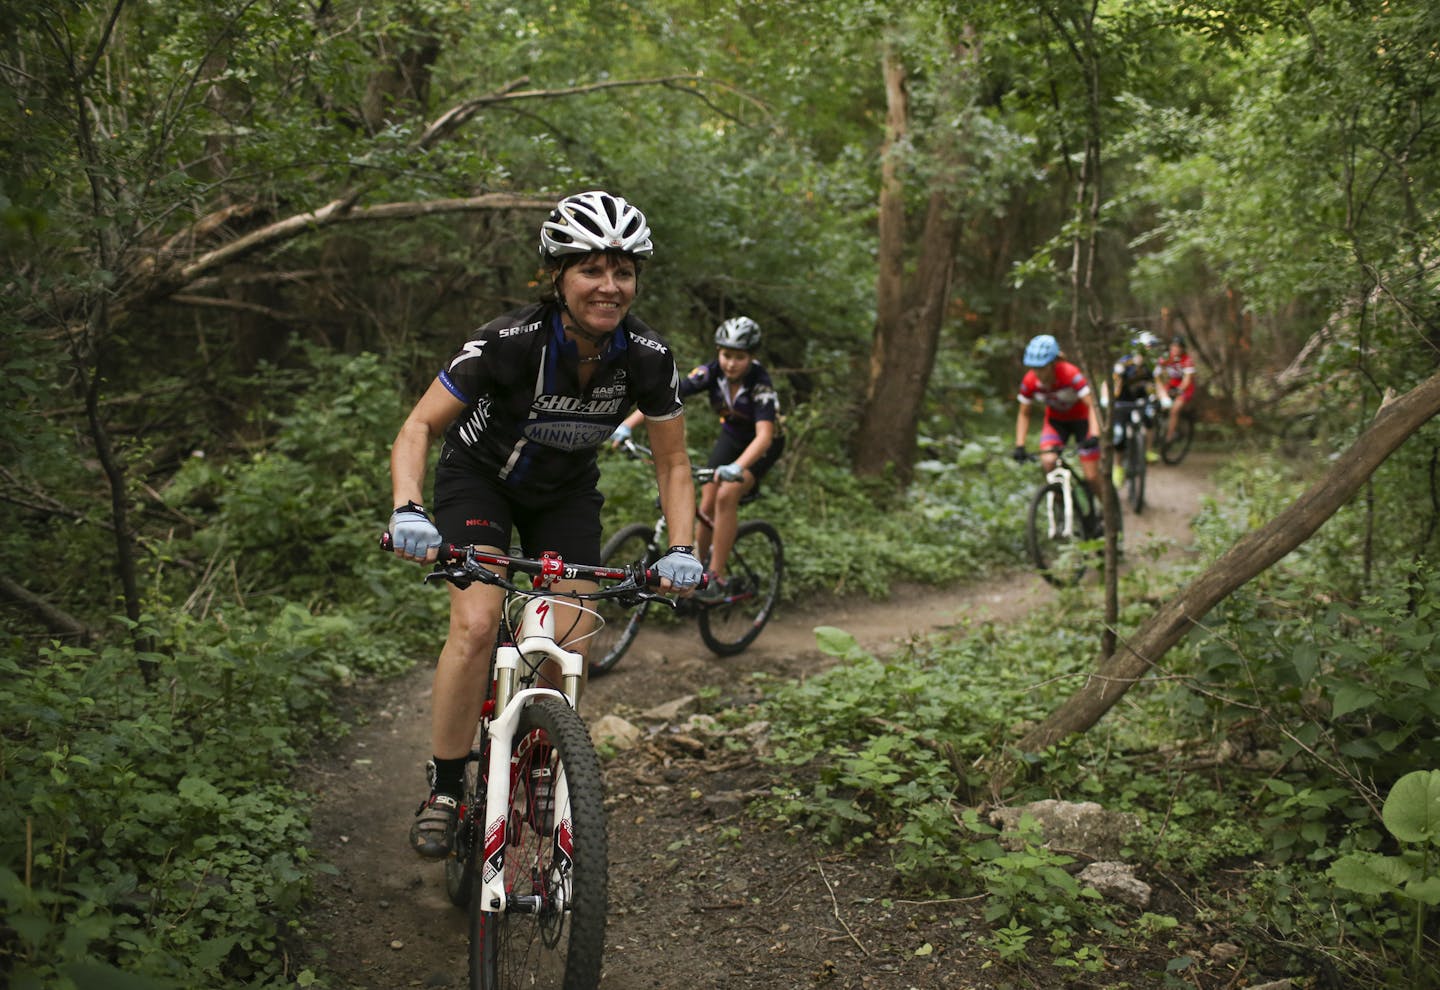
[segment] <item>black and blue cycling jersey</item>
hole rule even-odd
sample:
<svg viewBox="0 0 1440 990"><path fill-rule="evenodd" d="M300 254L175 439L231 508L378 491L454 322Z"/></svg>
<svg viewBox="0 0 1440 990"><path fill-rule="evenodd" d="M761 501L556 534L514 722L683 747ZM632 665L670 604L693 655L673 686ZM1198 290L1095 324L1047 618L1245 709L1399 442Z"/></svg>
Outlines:
<svg viewBox="0 0 1440 990"><path fill-rule="evenodd" d="M723 430L740 443L740 450L755 437L755 424L759 421L775 421L778 431L779 399L768 373L758 361L752 361L733 396L717 359L694 369L679 385L680 399L705 392L711 409L719 415Z"/></svg>
<svg viewBox="0 0 1440 990"><path fill-rule="evenodd" d="M546 301L515 310L482 326L449 360L437 376L445 388L467 406L446 431L442 462L462 465L511 486L522 485L538 494L591 487L598 479L596 452L630 411L638 406L649 419L666 420L681 415L680 380L671 350L651 328L634 316L626 316L604 350L586 387L580 386L580 359L574 343L565 337L557 305Z"/></svg>

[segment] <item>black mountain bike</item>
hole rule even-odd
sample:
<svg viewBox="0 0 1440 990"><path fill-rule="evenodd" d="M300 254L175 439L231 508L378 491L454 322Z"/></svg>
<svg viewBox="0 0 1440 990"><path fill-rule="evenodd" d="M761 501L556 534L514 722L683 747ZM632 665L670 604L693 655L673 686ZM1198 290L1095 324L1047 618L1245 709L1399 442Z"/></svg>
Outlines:
<svg viewBox="0 0 1440 990"><path fill-rule="evenodd" d="M760 634L770 618L779 599L784 566L783 544L776 528L768 522L752 519L740 521L727 566L726 595L719 599L681 598L674 600L677 615L695 617L702 640L718 656L732 656L744 651ZM634 641L648 610L645 603L627 611L616 605L599 602L597 608L605 623L591 641L589 652L590 673L599 675L613 669ZM632 523L620 529L603 545L601 563L615 568L639 562L650 568L669 549L664 516L660 513L654 523ZM650 450L628 439L621 448L632 457L643 459L650 455ZM698 484L711 482L716 469L708 467L692 467L692 474ZM697 518L713 529L713 520L697 510ZM741 503L752 501L759 492L751 492Z"/></svg>
<svg viewBox="0 0 1440 990"><path fill-rule="evenodd" d="M1168 465L1178 465L1183 461L1189 450L1193 441L1196 425L1195 415L1191 406L1186 406L1180 413L1177 422L1177 432L1173 438L1167 438L1168 412L1160 411L1156 416L1155 435L1155 443L1164 462Z"/></svg>
<svg viewBox="0 0 1440 990"><path fill-rule="evenodd" d="M1149 447L1149 437L1156 420L1157 403L1153 396L1138 400L1120 400L1115 402L1113 412L1118 451L1117 458L1123 477L1119 485L1124 500L1137 515L1145 508L1146 479Z"/></svg>

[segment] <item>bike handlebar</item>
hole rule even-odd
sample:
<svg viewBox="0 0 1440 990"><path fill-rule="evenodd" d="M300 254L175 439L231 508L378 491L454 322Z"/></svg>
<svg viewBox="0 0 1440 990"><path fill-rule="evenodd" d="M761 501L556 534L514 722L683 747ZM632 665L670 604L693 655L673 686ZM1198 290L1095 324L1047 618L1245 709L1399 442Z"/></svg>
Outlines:
<svg viewBox="0 0 1440 990"><path fill-rule="evenodd" d="M650 448L636 442L632 439L627 438L620 443L619 447L625 454L633 459L644 460L650 459L653 453ZM706 467L697 466L692 463L691 472L694 480L702 484L709 483L714 479L717 469L713 467Z"/></svg>
<svg viewBox="0 0 1440 990"><path fill-rule="evenodd" d="M676 602L654 589L661 579L656 568L647 568L639 562L621 567L567 563L557 555L547 552L538 559L493 553L471 546L444 544L439 548L434 570L425 577L425 581L446 580L462 590L477 581L520 594L530 594L546 588L555 580L610 580L618 583L590 592L567 591L560 594L582 600L618 599L625 606L650 601L661 601L674 607ZM532 587L527 589L515 584L502 574L483 565L534 575ZM386 531L379 540L382 551L393 552L392 536ZM703 576L699 587L703 588L707 582Z"/></svg>

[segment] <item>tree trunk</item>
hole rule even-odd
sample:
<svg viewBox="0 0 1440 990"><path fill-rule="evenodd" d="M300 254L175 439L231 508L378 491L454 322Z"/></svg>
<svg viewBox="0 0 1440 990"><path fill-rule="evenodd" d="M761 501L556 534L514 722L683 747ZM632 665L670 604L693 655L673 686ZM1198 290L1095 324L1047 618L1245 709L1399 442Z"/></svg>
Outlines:
<svg viewBox="0 0 1440 990"><path fill-rule="evenodd" d="M906 217L897 150L909 127L904 70L895 52L887 48L882 61L888 108L881 180L878 241L877 314L863 411L856 437L852 464L857 475L875 477L893 467L900 482L907 485L912 476L920 411L933 366L948 297L960 224L958 212L941 185L932 188L913 277L906 280Z"/></svg>
<svg viewBox="0 0 1440 990"><path fill-rule="evenodd" d="M1373 473L1406 439L1440 411L1440 376L1439 372L1403 396L1383 403L1367 431L1337 460L1332 469L1283 512L1261 528L1247 535L1174 599L1166 604L1107 660L1102 661L1080 689L1017 743L1020 752L1037 752L1092 726L1220 601L1305 542L1325 522L1364 486ZM998 764L991 787L1004 784L1011 768Z"/></svg>

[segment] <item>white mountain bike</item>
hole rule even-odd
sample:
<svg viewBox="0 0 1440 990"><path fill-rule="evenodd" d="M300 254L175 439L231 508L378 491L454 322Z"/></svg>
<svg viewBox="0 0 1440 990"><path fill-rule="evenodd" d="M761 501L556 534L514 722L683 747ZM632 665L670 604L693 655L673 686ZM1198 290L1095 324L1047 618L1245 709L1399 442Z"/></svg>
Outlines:
<svg viewBox="0 0 1440 990"><path fill-rule="evenodd" d="M494 554L471 547L447 546L427 580L444 580L463 588L477 581L505 589L502 620L475 745L468 757L454 852L445 865L446 891L452 903L469 909L469 983L472 990L514 990L541 986L577 990L599 985L608 899L608 850L601 767L587 730L576 709L585 660L559 630L574 625L562 613L596 612L584 603L610 599L633 606L656 600L674 605L672 600L644 587L657 579L651 570L568 564L551 553L535 559ZM617 582L592 592L554 591L552 584L561 579ZM561 687L540 683L540 668L548 660L561 668ZM533 574L529 588L516 585L503 574Z"/></svg>

